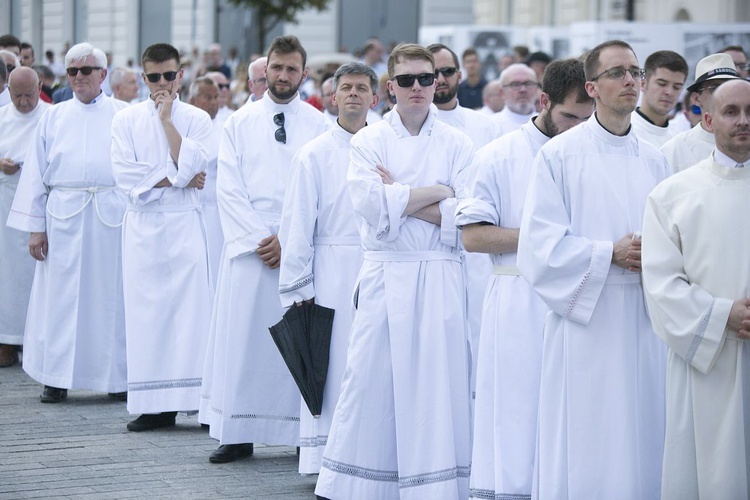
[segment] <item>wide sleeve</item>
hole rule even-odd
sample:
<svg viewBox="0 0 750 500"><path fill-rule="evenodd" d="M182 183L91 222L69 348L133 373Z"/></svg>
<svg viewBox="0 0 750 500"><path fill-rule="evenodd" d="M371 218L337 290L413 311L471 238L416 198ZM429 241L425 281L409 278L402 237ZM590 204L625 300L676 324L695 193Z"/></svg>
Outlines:
<svg viewBox="0 0 750 500"><path fill-rule="evenodd" d="M474 157L466 176L465 198L459 200L456 211L455 224L459 227L476 223L488 223L498 226L500 219L498 193L495 178L497 171L493 166L492 158L485 154L480 150Z"/></svg>
<svg viewBox="0 0 750 500"><path fill-rule="evenodd" d="M135 142L142 131L134 130L126 114L121 112L114 115L112 122L111 130L112 138L111 150L113 175L117 185L127 196L130 203L134 205L143 205L161 198L165 188L155 188L154 186L165 178L175 177L176 169L174 163L170 159L153 164L143 161L136 160L136 151Z"/></svg>
<svg viewBox="0 0 750 500"><path fill-rule="evenodd" d="M398 238L400 226L405 222L407 217L402 215L408 203L410 194L410 186L395 182L390 185L385 185L378 174L373 171L378 164L388 167L371 149L363 136L355 135L351 142L350 164L347 174L347 184L355 212L363 218L375 231L375 235L377 240L393 241Z"/></svg>
<svg viewBox="0 0 750 500"><path fill-rule="evenodd" d="M520 229L517 264L522 274L531 285L535 291L554 312L565 318L585 325L589 322L604 286L612 258L613 243L609 241L597 241L572 233L568 208L564 203L562 180L562 166L559 159L550 159L542 147L535 160Z"/></svg>
<svg viewBox="0 0 750 500"><path fill-rule="evenodd" d="M679 228L671 219L665 208L652 194L647 200L642 231L642 261L643 287L652 324L657 335L678 355L693 367L704 374L710 371L722 348L726 337L726 325L733 302L731 299L715 297L695 283L691 283L685 271Z"/></svg>
<svg viewBox="0 0 750 500"><path fill-rule="evenodd" d="M20 173L20 177L7 222L8 226L25 232L46 232L46 206L48 194L48 189L43 180L46 171L48 167L47 158L47 122L49 117L45 115L38 124L32 141L30 141L29 148L25 157L25 161Z"/></svg>
<svg viewBox="0 0 750 500"><path fill-rule="evenodd" d="M313 298L315 294L313 269L314 249L314 235L319 205L318 184L311 170L309 157L298 154L293 158L290 179L285 196L279 233L279 238L282 249L279 282L279 292L282 306L289 307L294 303Z"/></svg>
<svg viewBox="0 0 750 500"><path fill-rule="evenodd" d="M220 142L217 169L217 201L225 243L225 250L229 259L255 252L262 240L272 235L260 216L253 207L249 197L249 192L242 175L243 159L238 149L237 139L234 128L234 122L230 119L223 130Z"/></svg>
<svg viewBox="0 0 750 500"><path fill-rule="evenodd" d="M205 171L208 167L208 156L207 147L209 143L212 130L212 122L206 113L191 118L189 124L187 133L183 133L177 165L168 150L166 162L169 166L167 173L167 178L174 187L185 188L197 174Z"/></svg>

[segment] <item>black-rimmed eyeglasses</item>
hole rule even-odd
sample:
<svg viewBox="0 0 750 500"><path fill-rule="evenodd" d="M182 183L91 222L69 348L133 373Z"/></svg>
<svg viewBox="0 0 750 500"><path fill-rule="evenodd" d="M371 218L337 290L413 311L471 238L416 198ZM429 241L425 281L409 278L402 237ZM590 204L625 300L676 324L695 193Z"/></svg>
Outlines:
<svg viewBox="0 0 750 500"><path fill-rule="evenodd" d="M91 74L93 70L98 70L103 69L100 67L84 66L82 67L70 67L66 69L66 72L69 76L74 77L78 75L79 71L84 75L87 76Z"/></svg>
<svg viewBox="0 0 750 500"><path fill-rule="evenodd" d="M162 73L150 73L145 75L149 82L154 83L159 82L162 77L168 82L171 82L175 80L178 72L174 71L169 71Z"/></svg>
<svg viewBox="0 0 750 500"><path fill-rule="evenodd" d="M645 70L641 68L637 67L625 68L620 66L608 69L590 79L591 82L595 81L604 75L607 75L608 79L613 80L621 80L625 78L626 74L630 74L634 80L643 80L645 77Z"/></svg>
<svg viewBox="0 0 750 500"><path fill-rule="evenodd" d="M513 90L519 90L524 87L527 90L531 90L539 87L539 83L534 81L530 81L518 82L513 82L506 84L501 87L506 88L510 88Z"/></svg>
<svg viewBox="0 0 750 500"><path fill-rule="evenodd" d="M436 78L436 73L423 73L418 75L410 74L396 75L390 80L395 80L399 87L406 88L412 87L416 79L420 86L427 87L432 85Z"/></svg>
<svg viewBox="0 0 750 500"><path fill-rule="evenodd" d="M285 117L283 112L277 114L273 116L274 123L278 128L275 132L274 137L276 141L281 143L286 144L286 132L284 127L285 121Z"/></svg>

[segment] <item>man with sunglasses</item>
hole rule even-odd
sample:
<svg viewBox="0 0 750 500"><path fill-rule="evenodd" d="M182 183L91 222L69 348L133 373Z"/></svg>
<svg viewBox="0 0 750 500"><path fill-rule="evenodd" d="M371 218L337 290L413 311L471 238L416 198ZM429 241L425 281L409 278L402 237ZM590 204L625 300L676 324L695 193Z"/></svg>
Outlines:
<svg viewBox="0 0 750 500"><path fill-rule="evenodd" d="M552 61L544 73L540 113L517 131L508 133L477 152L471 166L465 198L457 208L456 224L462 228L462 240L467 251L491 254L490 280L482 310L482 329L478 357L474 361L478 368L474 427L471 490L477 498L522 498L531 494L535 450L544 317L549 310L519 274L516 264L518 233L529 176L536 154L547 141L588 119L594 111L594 100L586 93L583 63L575 59Z"/></svg>
<svg viewBox="0 0 750 500"><path fill-rule="evenodd" d="M229 81L223 73L218 71L214 71L206 73L205 77L212 79L217 86L219 93L218 99L219 103L219 108L217 116L218 121L223 124L234 111L234 110L228 107L231 97L230 86Z"/></svg>
<svg viewBox="0 0 750 500"><path fill-rule="evenodd" d="M470 433L469 356L467 341L465 284L461 265L459 234L453 220L461 173L470 163L473 148L469 137L437 119L432 103L435 90L435 59L430 51L416 44L399 44L388 59L388 88L398 102L384 120L359 131L351 140L351 159L347 179L365 258L354 297L356 309L349 339L347 365L315 493L333 500L360 498L466 499L469 493Z"/></svg>
<svg viewBox="0 0 750 500"><path fill-rule="evenodd" d="M629 122L638 100L643 72L630 45L614 39L594 47L585 60L586 91L597 102L595 116L547 142L536 155L521 220L516 263L522 275L551 310L545 317L542 345L536 459L532 488L539 499L581 499L594 498L659 499L664 435L665 345L654 335L645 307L640 275L640 229L648 193L669 174L669 164L653 145L637 139Z"/></svg>
<svg viewBox="0 0 750 500"><path fill-rule="evenodd" d="M713 93L720 85L727 81L740 78L730 54L719 53L707 56L698 62L695 73L696 77L695 82L686 89L691 94L691 104L700 107L702 115L701 122L689 130L677 135L661 147L661 151L666 157L674 173L684 170L709 157L715 146L715 140L707 125L705 116L710 107Z"/></svg>
<svg viewBox="0 0 750 500"><path fill-rule="evenodd" d="M525 64L517 63L509 66L502 72L499 78L502 86L501 90L504 106L502 110L491 117L496 123L498 128L497 135L501 136L509 132L517 130L531 119L537 111L536 107L540 96L540 88L536 72Z"/></svg>
<svg viewBox="0 0 750 500"><path fill-rule="evenodd" d="M127 105L107 96L100 89L106 74L104 53L85 42L72 46L65 56L66 71L74 96L71 100L49 108L37 124L35 136L21 169L21 176L8 220L8 226L30 233L28 246L31 256L37 261L28 310L24 340L23 368L31 377L45 385L40 400L44 403L58 403L66 398L69 389L85 389L107 392L122 398L127 388L125 330L121 260L121 226L127 199L115 186L110 151L112 118Z"/></svg>
<svg viewBox="0 0 750 500"><path fill-rule="evenodd" d="M298 88L307 76L305 49L295 36L276 37L269 48L266 75L269 87L263 98L245 106L230 116L225 125L219 146L217 196L225 242L205 365L199 420L210 425L210 435L221 444L209 458L212 463L230 462L252 454L254 442L276 445L299 446L300 393L267 329L285 314L278 296L281 249L277 236L292 158L300 148L329 128L329 124L323 114L300 99Z"/></svg>
<svg viewBox="0 0 750 500"><path fill-rule="evenodd" d="M149 99L125 109L114 118L112 126L112 161L117 186L128 196L129 203L123 226L123 278L128 356L128 412L143 414L127 424L128 430L137 432L175 425L176 412L197 410L213 294L205 228L198 190L204 187L208 157L206 146L211 133L211 120L206 112L181 101L178 96L182 78L179 52L169 44L159 43L147 47L142 56L143 79L150 91Z"/></svg>

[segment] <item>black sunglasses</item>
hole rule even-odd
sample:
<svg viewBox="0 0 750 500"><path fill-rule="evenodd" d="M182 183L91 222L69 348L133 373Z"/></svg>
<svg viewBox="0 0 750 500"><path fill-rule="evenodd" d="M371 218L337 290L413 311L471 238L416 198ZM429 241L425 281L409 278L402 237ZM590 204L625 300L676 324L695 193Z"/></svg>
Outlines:
<svg viewBox="0 0 750 500"><path fill-rule="evenodd" d="M286 132L284 127L285 121L285 117L283 112L275 115L273 117L274 124L279 127L275 132L274 137L276 141L281 143L286 144Z"/></svg>
<svg viewBox="0 0 750 500"><path fill-rule="evenodd" d="M84 66L79 68L73 67L66 68L66 72L69 76L73 77L77 76L79 70L83 75L87 76L91 74L93 70L98 70L103 69L100 67Z"/></svg>
<svg viewBox="0 0 750 500"><path fill-rule="evenodd" d="M397 75L391 79L396 81L399 87L405 88L412 87L416 79L419 85L424 87L431 86L434 82L436 77L436 73L424 73L416 75L411 74Z"/></svg>
<svg viewBox="0 0 750 500"><path fill-rule="evenodd" d="M6 63L7 73L10 74L16 67L15 65L7 64Z"/></svg>
<svg viewBox="0 0 750 500"><path fill-rule="evenodd" d="M457 70L457 68L453 67L445 67L443 68L439 68L435 71L439 73L440 73L445 77L450 77L456 74Z"/></svg>
<svg viewBox="0 0 750 500"><path fill-rule="evenodd" d="M169 71L162 73L150 73L145 75L149 82L154 83L160 82L162 75L167 82L174 81L178 73L179 72L173 71Z"/></svg>
<svg viewBox="0 0 750 500"><path fill-rule="evenodd" d="M230 88L230 84L217 84L219 89L224 90L224 89L228 89Z"/></svg>

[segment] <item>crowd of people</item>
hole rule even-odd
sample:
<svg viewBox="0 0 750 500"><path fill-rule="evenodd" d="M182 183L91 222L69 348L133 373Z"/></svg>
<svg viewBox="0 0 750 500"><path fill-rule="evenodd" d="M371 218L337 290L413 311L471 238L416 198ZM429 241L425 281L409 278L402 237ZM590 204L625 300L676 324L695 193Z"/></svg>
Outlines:
<svg viewBox="0 0 750 500"><path fill-rule="evenodd" d="M445 44L399 44L386 56L378 40L368 39L360 61L342 64L311 79L304 47L294 35L280 36L246 67L214 43L194 72L175 47L161 42L145 49L138 67L113 67L105 52L85 42L68 48L61 66L69 84L52 93L59 66L34 66L33 48L6 34L0 45L0 367L16 365L22 345L24 371L43 386L41 403L60 403L75 389L99 390L127 403L132 433L173 427L178 412L194 415L220 445L207 459L224 464L253 455L253 443L298 446L300 474L318 474L316 496L326 499L647 499L750 498L750 227L741 216L750 196L750 85L744 49L733 45L699 60L691 83L686 59L671 50L655 51L641 64L627 42L607 40L575 60L518 50L500 59L499 78L487 81L472 47L459 55ZM289 310L306 302L335 309L321 414L311 415L268 330Z"/></svg>

